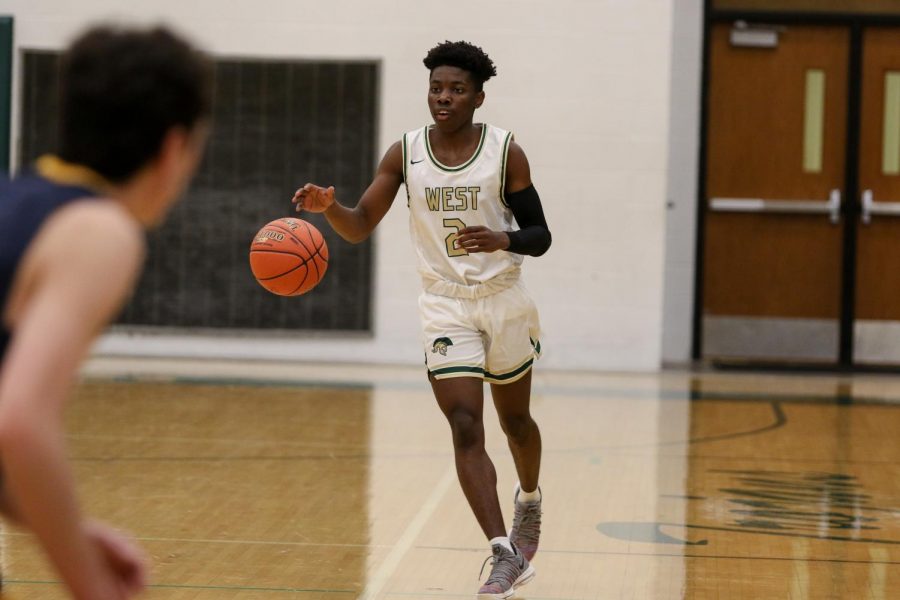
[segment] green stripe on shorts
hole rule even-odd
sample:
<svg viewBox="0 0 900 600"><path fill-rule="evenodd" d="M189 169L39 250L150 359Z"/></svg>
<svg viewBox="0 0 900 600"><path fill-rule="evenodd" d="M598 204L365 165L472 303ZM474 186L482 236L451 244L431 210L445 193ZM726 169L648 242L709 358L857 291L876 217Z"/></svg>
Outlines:
<svg viewBox="0 0 900 600"><path fill-rule="evenodd" d="M509 372L500 374L494 374L489 372L485 372L485 377L491 379L498 381L503 381L511 379L521 374L527 370L533 365L534 359L530 358L523 364L519 367Z"/></svg>
<svg viewBox="0 0 900 600"><path fill-rule="evenodd" d="M480 367L466 366L449 366L451 367L446 367L430 370L430 373L435 376L462 373L472 373L481 376L485 375L484 369Z"/></svg>

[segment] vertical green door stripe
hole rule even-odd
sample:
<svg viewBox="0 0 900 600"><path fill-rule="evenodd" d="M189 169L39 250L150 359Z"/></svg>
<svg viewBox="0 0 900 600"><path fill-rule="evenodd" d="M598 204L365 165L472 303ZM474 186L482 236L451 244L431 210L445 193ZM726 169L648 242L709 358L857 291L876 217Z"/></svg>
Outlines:
<svg viewBox="0 0 900 600"><path fill-rule="evenodd" d="M12 82L13 36L13 17L0 17L0 173L9 173L11 167L10 160L11 110Z"/></svg>
<svg viewBox="0 0 900 600"><path fill-rule="evenodd" d="M806 73L804 128L803 161L803 171L807 173L820 173L822 169L823 154L825 91L825 72L820 69L808 69Z"/></svg>
<svg viewBox="0 0 900 600"><path fill-rule="evenodd" d="M882 158L882 170L884 175L900 175L900 71L890 71L885 74L883 147Z"/></svg>
<svg viewBox="0 0 900 600"><path fill-rule="evenodd" d="M449 172L456 172L461 171L470 166L479 156L484 146L486 138L488 126L487 124L482 124L481 136L477 147L471 158L462 165L455 167L451 167L444 165L437 160L432 151L429 132L431 127L427 125L424 132L425 144L427 153L432 163L440 169Z"/></svg>
<svg viewBox="0 0 900 600"><path fill-rule="evenodd" d="M505 197L505 191L506 175L508 155L509 146L512 139L512 133L508 133L503 144L501 169L500 178L500 198L504 206L508 206Z"/></svg>

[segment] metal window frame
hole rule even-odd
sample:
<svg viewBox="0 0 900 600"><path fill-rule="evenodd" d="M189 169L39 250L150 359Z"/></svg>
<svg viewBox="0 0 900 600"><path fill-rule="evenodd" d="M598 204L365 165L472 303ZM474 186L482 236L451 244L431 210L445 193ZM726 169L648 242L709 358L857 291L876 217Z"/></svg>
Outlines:
<svg viewBox="0 0 900 600"><path fill-rule="evenodd" d="M11 167L11 134L12 78L14 18L10 16L0 16L0 174L9 174Z"/></svg>

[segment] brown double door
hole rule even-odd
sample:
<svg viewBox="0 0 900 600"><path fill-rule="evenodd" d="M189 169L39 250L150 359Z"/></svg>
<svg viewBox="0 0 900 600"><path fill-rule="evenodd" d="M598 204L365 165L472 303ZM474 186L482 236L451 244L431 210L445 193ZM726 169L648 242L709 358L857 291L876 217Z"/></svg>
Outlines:
<svg viewBox="0 0 900 600"><path fill-rule="evenodd" d="M723 24L713 27L710 47L701 339L702 357L723 361L883 364L900 365L900 28L863 28L860 52L851 52L851 28L834 26L741 27ZM859 88L858 103L848 96Z"/></svg>

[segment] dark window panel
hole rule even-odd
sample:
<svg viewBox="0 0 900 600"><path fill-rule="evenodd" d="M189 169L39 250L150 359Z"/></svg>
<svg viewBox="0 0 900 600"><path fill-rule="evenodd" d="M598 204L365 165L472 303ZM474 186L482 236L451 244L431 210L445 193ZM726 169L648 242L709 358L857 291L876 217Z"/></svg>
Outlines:
<svg viewBox="0 0 900 600"><path fill-rule="evenodd" d="M295 298L279 298L265 291L252 279L247 255L253 234L269 220L292 215L290 200L296 188L308 181L337 187L344 202L355 203L373 176L375 160L375 99L377 68L371 63L220 60L215 64L214 126L205 158L184 201L174 208L166 225L148 235L149 252L146 267L136 291L119 320L121 324L228 329L304 329L365 332L371 329L372 241L350 246L333 233L321 215L303 215L322 232L329 246L330 258L327 276L311 293ZM58 53L25 52L21 152L23 164L57 148Z"/></svg>

